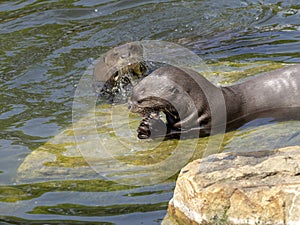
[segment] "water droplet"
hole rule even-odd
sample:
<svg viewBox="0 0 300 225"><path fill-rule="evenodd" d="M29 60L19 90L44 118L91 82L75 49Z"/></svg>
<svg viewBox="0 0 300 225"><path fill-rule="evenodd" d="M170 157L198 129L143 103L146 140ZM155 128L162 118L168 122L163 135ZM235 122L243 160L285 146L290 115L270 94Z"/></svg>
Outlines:
<svg viewBox="0 0 300 225"><path fill-rule="evenodd" d="M98 9L95 9L94 12L98 12Z"/></svg>

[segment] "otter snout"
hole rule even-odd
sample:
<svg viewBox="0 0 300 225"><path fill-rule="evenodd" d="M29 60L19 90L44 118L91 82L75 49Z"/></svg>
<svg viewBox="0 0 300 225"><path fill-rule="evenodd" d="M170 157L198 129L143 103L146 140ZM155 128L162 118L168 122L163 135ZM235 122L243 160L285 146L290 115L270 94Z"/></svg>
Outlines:
<svg viewBox="0 0 300 225"><path fill-rule="evenodd" d="M139 104L140 103L134 100L128 100L128 109L133 113L137 113L143 116L150 114L148 113L154 110L152 110L144 107L143 107Z"/></svg>

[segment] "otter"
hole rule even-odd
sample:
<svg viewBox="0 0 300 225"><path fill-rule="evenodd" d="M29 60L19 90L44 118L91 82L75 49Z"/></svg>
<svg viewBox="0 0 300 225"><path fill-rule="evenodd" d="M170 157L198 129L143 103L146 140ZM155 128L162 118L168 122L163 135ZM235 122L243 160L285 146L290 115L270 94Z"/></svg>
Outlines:
<svg viewBox="0 0 300 225"><path fill-rule="evenodd" d="M227 131L234 129L256 118L265 117L271 117L278 120L285 119L300 119L300 65L293 65L284 68L265 73L247 80L241 83L223 87L218 87L209 82L208 80L198 73L189 69L181 69L172 66L168 66L159 68L150 74L133 87L131 97L128 102L130 111L141 114L145 117L141 122L137 130L138 134L138 138L143 139L160 137L171 138L177 138L184 133L197 130L197 137L210 135L212 127L212 115L216 116L214 126L225 125ZM166 124L161 117L160 112L164 113L166 117Z"/></svg>
<svg viewBox="0 0 300 225"><path fill-rule="evenodd" d="M104 57L100 58L96 64L94 68L93 74L94 80L94 88L96 93L101 94L107 93L108 95L112 95L116 94L121 86L132 85L133 81L139 79L144 76L147 70L147 66L143 59L143 47L137 43L129 43L114 48L107 52Z"/></svg>

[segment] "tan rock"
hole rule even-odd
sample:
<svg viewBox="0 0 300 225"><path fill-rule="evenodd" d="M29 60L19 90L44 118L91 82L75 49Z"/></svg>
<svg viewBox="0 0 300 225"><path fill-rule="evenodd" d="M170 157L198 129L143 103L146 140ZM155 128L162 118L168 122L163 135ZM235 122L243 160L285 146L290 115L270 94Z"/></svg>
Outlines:
<svg viewBox="0 0 300 225"><path fill-rule="evenodd" d="M182 169L177 181L173 199L169 202L169 216L173 217L181 224L233 224L254 225L258 224L283 225L300 225L300 146L294 147L284 148L272 151L262 151L246 153L224 153L213 155L203 159L195 160Z"/></svg>

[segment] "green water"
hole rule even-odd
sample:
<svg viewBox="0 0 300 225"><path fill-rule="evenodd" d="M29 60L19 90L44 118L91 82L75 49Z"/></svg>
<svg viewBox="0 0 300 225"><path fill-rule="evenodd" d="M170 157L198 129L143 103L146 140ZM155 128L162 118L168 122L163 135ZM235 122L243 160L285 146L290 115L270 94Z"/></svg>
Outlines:
<svg viewBox="0 0 300 225"><path fill-rule="evenodd" d="M300 62L300 4L298 0L280 1L271 0L265 1L235 1L231 0L201 1L90 1L0 1L0 8L0 191L0 224L160 224L166 213L167 205L172 195L176 178L176 167L158 183L148 181L153 174L139 166L148 166L162 161L171 156L179 142L173 141L165 142L157 147L155 142L142 142L132 138L132 144L122 141L128 147L123 151L117 148L116 136L105 113L108 106L100 106L99 122L104 121L105 126L97 126L98 132L110 138L101 141L112 150L113 158L127 165L142 169L125 174L121 167L115 167L114 161L99 159L101 163L93 170L90 165L96 162L93 157L87 162L82 158L82 154L76 150L72 134L72 106L76 89L82 76L93 61L112 47L132 41L149 40L160 40L174 42L191 50L201 57L211 69L212 73L207 77L213 82L227 85L264 71L278 68L285 64ZM269 149L300 144L299 125L298 121L278 123L267 120L257 120L234 132L226 134L219 150L234 151L243 151ZM206 149L207 139L182 142L188 150L190 145L196 148L192 158L200 158ZM128 184L125 177L129 179L142 180L145 185L136 186ZM127 136L120 123L115 125L122 140ZM189 154L178 154L176 165L180 168L183 158ZM131 125L133 133L139 119L133 116ZM169 167L160 173L167 174ZM83 123L74 123L80 128ZM120 111L127 111L125 106Z"/></svg>

